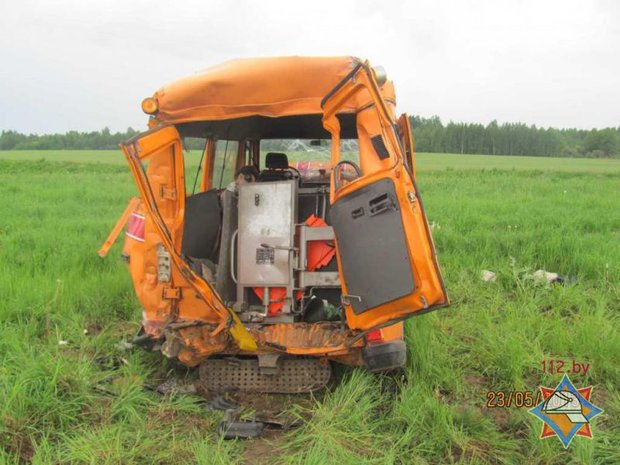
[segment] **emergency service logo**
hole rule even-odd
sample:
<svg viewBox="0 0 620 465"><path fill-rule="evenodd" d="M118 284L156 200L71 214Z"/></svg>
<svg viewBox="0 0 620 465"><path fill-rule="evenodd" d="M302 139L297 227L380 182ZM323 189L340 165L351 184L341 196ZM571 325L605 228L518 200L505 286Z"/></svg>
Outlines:
<svg viewBox="0 0 620 465"><path fill-rule="evenodd" d="M535 407L528 411L543 421L543 426L540 439L557 436L563 445L567 449L575 435L592 438L592 433L590 425L591 420L604 411L590 402L592 386L578 389L573 385L568 376L564 375L563 379L555 389L540 386L543 400Z"/></svg>

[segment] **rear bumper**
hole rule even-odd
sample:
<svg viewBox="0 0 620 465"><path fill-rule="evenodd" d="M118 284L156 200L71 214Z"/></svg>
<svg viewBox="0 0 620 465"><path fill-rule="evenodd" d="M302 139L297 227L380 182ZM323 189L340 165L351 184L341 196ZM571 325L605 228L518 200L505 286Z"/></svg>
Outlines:
<svg viewBox="0 0 620 465"><path fill-rule="evenodd" d="M404 367L406 362L406 355L407 351L406 344L403 340L398 340L389 342L366 345L362 350L362 357L365 365L371 372L381 372Z"/></svg>
<svg viewBox="0 0 620 465"><path fill-rule="evenodd" d="M175 328L168 328L159 338L141 330L134 343L143 346L148 350L161 350L168 358L175 358L187 366L196 366L213 355L232 355L253 356L276 353L297 356L325 358L346 365L365 366L372 371L386 371L404 366L406 359L406 345L402 338L402 323L381 329L381 341L367 342L356 333L346 330L342 323L332 322L310 323L282 323L270 325L250 324L246 327L258 344L258 351L243 352L227 336L225 330L213 335L214 325L198 324L190 321L188 325Z"/></svg>

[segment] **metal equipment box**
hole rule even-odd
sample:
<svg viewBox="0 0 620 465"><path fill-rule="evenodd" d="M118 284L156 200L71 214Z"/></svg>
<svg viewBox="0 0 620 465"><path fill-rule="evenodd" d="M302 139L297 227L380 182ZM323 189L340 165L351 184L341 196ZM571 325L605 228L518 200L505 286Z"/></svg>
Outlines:
<svg viewBox="0 0 620 465"><path fill-rule="evenodd" d="M239 186L238 261L238 285L245 287L289 287L293 285L294 243L296 216L296 198L297 180L245 184Z"/></svg>

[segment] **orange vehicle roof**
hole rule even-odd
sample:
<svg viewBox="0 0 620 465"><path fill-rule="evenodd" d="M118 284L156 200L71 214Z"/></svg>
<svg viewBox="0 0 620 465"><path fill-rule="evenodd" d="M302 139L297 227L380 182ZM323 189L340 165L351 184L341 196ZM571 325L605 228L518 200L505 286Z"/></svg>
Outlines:
<svg viewBox="0 0 620 465"><path fill-rule="evenodd" d="M157 120L167 123L232 119L256 115L274 117L322 113L321 101L355 66L360 60L353 57L276 57L268 58L236 59L206 69L194 75L177 80L159 89L154 95L159 105ZM354 112L369 103L368 96L357 96L342 112ZM392 83L388 81L381 89L385 98L395 101Z"/></svg>

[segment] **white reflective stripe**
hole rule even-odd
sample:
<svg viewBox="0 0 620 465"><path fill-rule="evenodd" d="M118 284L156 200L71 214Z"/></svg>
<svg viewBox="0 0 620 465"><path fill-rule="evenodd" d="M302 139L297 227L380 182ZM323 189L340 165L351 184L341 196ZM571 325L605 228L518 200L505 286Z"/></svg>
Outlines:
<svg viewBox="0 0 620 465"><path fill-rule="evenodd" d="M135 240L142 242L144 242L144 238L140 238L127 232L126 231L126 235Z"/></svg>

